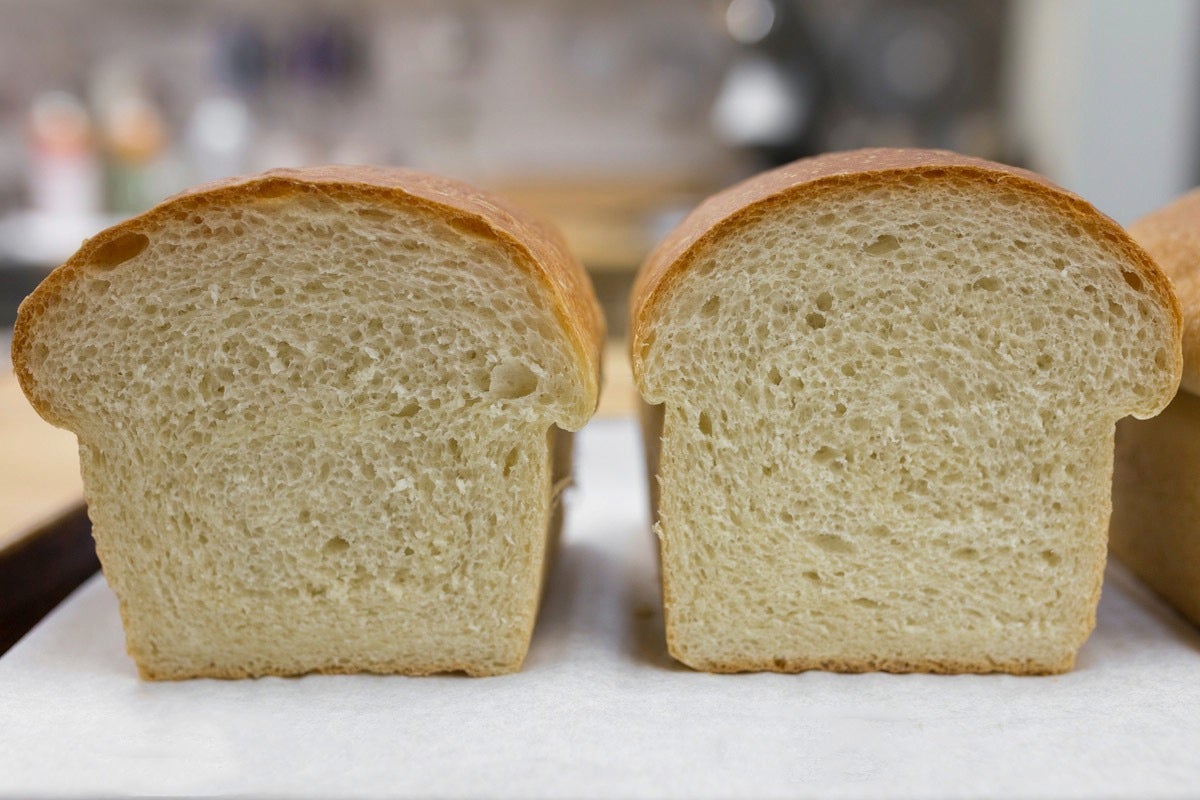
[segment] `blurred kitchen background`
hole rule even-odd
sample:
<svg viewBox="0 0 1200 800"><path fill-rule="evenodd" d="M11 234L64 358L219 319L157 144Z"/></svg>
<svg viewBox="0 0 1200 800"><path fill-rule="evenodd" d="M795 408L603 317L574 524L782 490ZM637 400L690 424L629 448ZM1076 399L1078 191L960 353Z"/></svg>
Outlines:
<svg viewBox="0 0 1200 800"><path fill-rule="evenodd" d="M1199 4L1190 0L613 0L492 0L299 2L212 0L0 0L0 331L11 325L18 301L86 236L195 182L273 167L331 162L392 163L439 171L500 190L557 221L594 277L616 342L624 335L629 281L645 253L699 198L765 166L816 152L870 145L940 146L1038 169L1125 223L1196 183Z"/></svg>

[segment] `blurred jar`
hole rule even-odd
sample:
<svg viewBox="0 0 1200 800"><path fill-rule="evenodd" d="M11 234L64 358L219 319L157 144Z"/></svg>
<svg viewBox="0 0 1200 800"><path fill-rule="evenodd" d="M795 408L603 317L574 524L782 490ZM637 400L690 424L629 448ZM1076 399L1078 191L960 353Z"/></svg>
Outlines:
<svg viewBox="0 0 1200 800"><path fill-rule="evenodd" d="M104 111L103 137L107 159L107 189L110 209L119 214L138 213L162 199L166 188L165 183L166 159L168 138L165 122L157 108L141 96L131 95L116 101Z"/></svg>
<svg viewBox="0 0 1200 800"><path fill-rule="evenodd" d="M57 91L39 95L32 104L29 123L28 187L30 204L34 210L53 215L81 215L98 213L101 209L103 196L103 182L92 122L84 105L72 94Z"/></svg>

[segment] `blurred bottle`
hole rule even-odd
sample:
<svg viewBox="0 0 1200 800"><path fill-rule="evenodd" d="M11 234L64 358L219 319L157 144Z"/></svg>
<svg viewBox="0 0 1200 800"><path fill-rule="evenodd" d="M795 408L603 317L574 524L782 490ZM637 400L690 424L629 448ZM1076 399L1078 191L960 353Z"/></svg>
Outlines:
<svg viewBox="0 0 1200 800"><path fill-rule="evenodd" d="M995 59L992 48L983 46L985 16L974 4L962 3L928 3L878 4L860 22L840 70L854 89L854 103L839 110L843 113L829 131L830 145L839 149L871 144L948 147L995 158L997 137L988 137L988 128L999 128L996 119L987 120L989 62Z"/></svg>
<svg viewBox="0 0 1200 800"><path fill-rule="evenodd" d="M711 122L718 137L733 146L749 152L764 166L782 163L816 152L816 123L822 112L825 99L825 71L820 63L807 22L798 4L777 0L731 0L726 7L724 21L726 32L740 47L723 80L711 112Z"/></svg>
<svg viewBox="0 0 1200 800"><path fill-rule="evenodd" d="M141 212L179 188L178 166L171 150L170 132L162 110L154 100L144 71L138 64L121 56L115 56L99 63L94 70L91 91L100 131L100 138L105 164L107 203L109 210L122 215Z"/></svg>
<svg viewBox="0 0 1200 800"><path fill-rule="evenodd" d="M65 92L50 92L37 97L32 104L29 125L28 189L30 202L34 210L51 215L82 215L98 213L102 203L102 173L91 119L84 105L74 96Z"/></svg>
<svg viewBox="0 0 1200 800"><path fill-rule="evenodd" d="M250 169L251 154L258 125L252 107L262 97L270 65L269 47L261 32L251 25L239 25L220 30L215 41L213 61L214 85L211 91L197 102L188 121L185 142L187 157L193 183L198 183L245 173Z"/></svg>
<svg viewBox="0 0 1200 800"><path fill-rule="evenodd" d="M281 118L287 127L275 130L270 142L275 154L292 149L308 163L350 160L343 155L353 153L358 157L352 160L370 160L370 145L361 140L362 126L357 113L360 90L366 69L366 43L356 28L345 19L317 16L305 20L290 41L283 64L286 83L281 97L283 105Z"/></svg>
<svg viewBox="0 0 1200 800"><path fill-rule="evenodd" d="M164 175L168 138L165 122L159 110L143 97L131 96L119 101L105 110L104 120L107 184L110 209L119 214L131 214L140 212L162 199L167 192Z"/></svg>

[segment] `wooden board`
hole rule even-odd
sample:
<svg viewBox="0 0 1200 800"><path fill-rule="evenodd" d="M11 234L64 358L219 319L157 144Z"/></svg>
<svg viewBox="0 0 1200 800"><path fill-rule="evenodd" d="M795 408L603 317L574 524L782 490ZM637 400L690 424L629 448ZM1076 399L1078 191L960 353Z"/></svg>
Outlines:
<svg viewBox="0 0 1200 800"><path fill-rule="evenodd" d="M83 497L75 435L49 425L30 407L7 363L0 367L0 654L6 650L80 583L98 569Z"/></svg>
<svg viewBox="0 0 1200 800"><path fill-rule="evenodd" d="M628 347L624 339L609 339L605 346L603 365L603 381L597 417L632 417L638 412L638 396L633 381L628 352Z"/></svg>
<svg viewBox="0 0 1200 800"><path fill-rule="evenodd" d="M0 375L0 554L17 546L36 532L82 503L83 496L76 439L72 433L53 427L40 418L28 403L11 371L5 369Z"/></svg>

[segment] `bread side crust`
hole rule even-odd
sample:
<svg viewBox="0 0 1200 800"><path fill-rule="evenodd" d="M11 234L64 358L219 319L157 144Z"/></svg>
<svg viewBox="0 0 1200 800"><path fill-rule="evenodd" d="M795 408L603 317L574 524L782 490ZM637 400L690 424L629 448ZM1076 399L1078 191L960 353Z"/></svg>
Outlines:
<svg viewBox="0 0 1200 800"><path fill-rule="evenodd" d="M1113 508L1110 530L1110 554L1125 564L1142 581L1192 623L1200 627L1200 449L1200 397L1182 390L1162 415L1147 421L1122 420L1117 426Z"/></svg>
<svg viewBox="0 0 1200 800"><path fill-rule="evenodd" d="M261 670L233 669L226 670L216 669L182 670L177 672L152 669L131 652L140 678L149 681L180 681L201 678L224 680L235 680L270 677L299 677L312 674L331 675L375 674L380 675L401 675L411 677L460 673L470 677L488 677L515 673L521 669L523 658L497 669L480 669L476 667L458 664L430 664L414 666L405 662L383 662L360 665L335 665L312 668L283 669L277 668L265 668Z"/></svg>
<svg viewBox="0 0 1200 800"><path fill-rule="evenodd" d="M1195 624L1200 626L1200 559L1200 517L1196 512L1196 498L1200 490L1195 442L1200 401L1200 190L1194 190L1131 224L1130 233L1157 261L1172 281L1183 310L1183 376L1179 393L1161 416L1144 422L1125 420L1118 424L1114 493L1114 510L1110 530L1110 552L1129 567L1146 584Z"/></svg>
<svg viewBox="0 0 1200 800"><path fill-rule="evenodd" d="M692 663L672 651L674 657L691 667L708 672L727 674L746 672L796 673L813 670L847 673L885 672L891 673L980 674L1001 673L1028 676L1054 675L1068 672L1074 667L1075 657L1072 652L1056 662L1018 661L964 661L949 659L914 661L899 659L807 659L743 660L735 662L719 662L699 661Z"/></svg>
<svg viewBox="0 0 1200 800"><path fill-rule="evenodd" d="M1200 396L1200 189L1197 189L1140 219L1129 227L1129 233L1155 260L1172 282L1182 310L1182 344L1183 366L1181 389Z"/></svg>
<svg viewBox="0 0 1200 800"><path fill-rule="evenodd" d="M150 234L175 222L173 216L215 206L236 206L267 202L288 194L320 193L338 200L424 208L447 222L499 243L550 293L558 321L569 338L579 366L578 381L583 386L587 407L577 409L570 422L573 430L583 426L598 405L601 362L605 332L604 319L587 273L569 250L561 234L553 226L513 206L502 199L455 180L406 169L359 166L326 166L313 168L272 170L255 176L226 179L198 186L168 199L140 215L112 227L85 241L74 255L55 270L22 302L13 331L12 352L13 367L23 390L37 412L51 424L70 429L69 422L40 394L29 366L28 350L32 330L69 284L94 268L91 264L104 247L129 234Z"/></svg>
<svg viewBox="0 0 1200 800"><path fill-rule="evenodd" d="M1119 253L1145 283L1153 287L1160 305L1168 312L1173 328L1173 340L1179 343L1183 320L1179 302L1166 275L1153 260L1115 221L1098 211L1086 201L1030 171L942 150L876 148L832 153L805 159L754 176L708 198L663 240L643 264L635 280L630 301L630 351L635 383L645 398L646 390L643 372L648 333L657 313L656 306L709 244L752 223L757 216L800 201L815 201L828 191L874 186L899 187L914 181L937 180L1017 191L1054 209ZM1183 354L1177 343L1172 353L1174 380L1159 393L1157 407L1126 410L1140 417L1153 416L1169 403L1183 368Z"/></svg>

